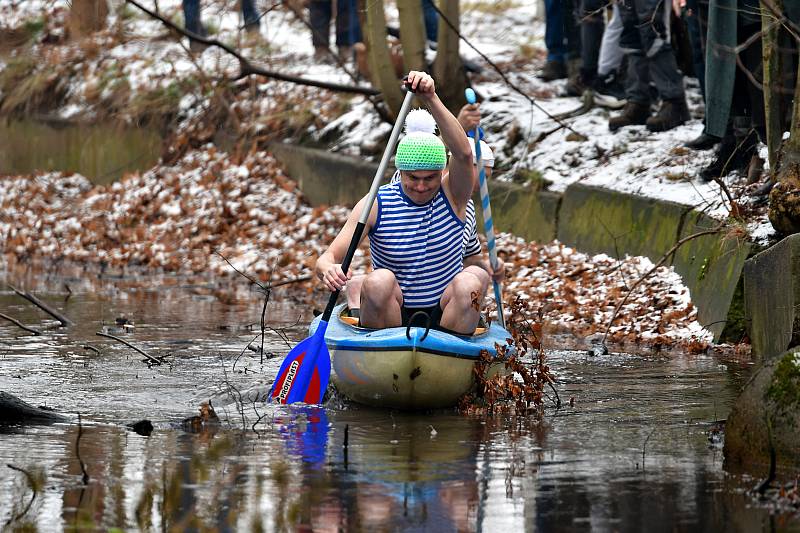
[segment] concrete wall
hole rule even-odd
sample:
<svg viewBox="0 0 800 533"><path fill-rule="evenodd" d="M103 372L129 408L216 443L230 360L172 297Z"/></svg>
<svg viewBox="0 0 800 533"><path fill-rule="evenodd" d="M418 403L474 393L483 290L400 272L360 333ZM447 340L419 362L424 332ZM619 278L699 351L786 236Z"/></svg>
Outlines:
<svg viewBox="0 0 800 533"><path fill-rule="evenodd" d="M800 345L800 318L797 311L800 304L800 234L794 234L756 255L745 263L744 286L744 295L745 315L750 335L753 354L765 360L770 359L782 353L791 347Z"/></svg>
<svg viewBox="0 0 800 533"><path fill-rule="evenodd" d="M611 256L644 255L656 263L681 239L719 223L702 214L682 205L574 183L562 194L546 191L537 191L517 184L493 181L490 185L492 207L496 230L510 232L528 240L546 243L555 239L586 253L605 253ZM691 240L679 248L668 261L682 277L698 310L699 321L719 339L727 322L728 312L750 248L749 243L726 238L720 233ZM284 145L273 145L272 150L313 205L326 204L354 205L368 190L378 165L313 149Z"/></svg>

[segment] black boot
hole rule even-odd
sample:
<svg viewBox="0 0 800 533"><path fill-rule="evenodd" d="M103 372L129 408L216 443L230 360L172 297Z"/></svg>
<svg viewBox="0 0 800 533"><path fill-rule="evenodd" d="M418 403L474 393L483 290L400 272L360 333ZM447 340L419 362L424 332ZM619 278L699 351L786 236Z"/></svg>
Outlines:
<svg viewBox="0 0 800 533"><path fill-rule="evenodd" d="M594 81L595 75L593 72L581 69L577 75L570 78L566 85L566 91L568 96L582 96L584 92L592 86Z"/></svg>
<svg viewBox="0 0 800 533"><path fill-rule="evenodd" d="M549 60L546 63L538 77L545 81L553 81L559 79L567 78L567 68L564 62Z"/></svg>
<svg viewBox="0 0 800 533"><path fill-rule="evenodd" d="M661 106L655 115L646 120L647 129L652 132L658 132L670 130L684 123L691 118L685 99L676 99L674 100L666 100L662 101Z"/></svg>
<svg viewBox="0 0 800 533"><path fill-rule="evenodd" d="M757 136L754 131L750 131L743 137L738 138L732 133L728 133L723 137L714 159L710 165L701 170L700 175L701 180L705 182L726 176L735 170L741 173L747 169L757 144Z"/></svg>
<svg viewBox="0 0 800 533"><path fill-rule="evenodd" d="M650 114L650 105L646 104L628 101L619 115L614 116L609 119L609 130L614 131L626 126L645 124Z"/></svg>

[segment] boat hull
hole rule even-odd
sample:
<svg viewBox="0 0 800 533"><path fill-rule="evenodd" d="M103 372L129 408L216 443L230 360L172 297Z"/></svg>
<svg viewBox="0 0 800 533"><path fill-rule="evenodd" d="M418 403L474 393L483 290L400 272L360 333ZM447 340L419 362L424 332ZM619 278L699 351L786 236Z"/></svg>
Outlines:
<svg viewBox="0 0 800 533"><path fill-rule="evenodd" d="M483 349L496 354L495 343L503 344L510 335L497 325L493 325L483 334L472 336L457 336L433 330L426 332L425 328L390 328L373 330L352 326L343 322L339 316L344 306L339 306L335 311L326 331L325 339L331 356L333 372L331 378L338 391L354 401L373 406L403 409L425 409L451 407L474 386L474 364ZM495 364L490 372L498 372L503 365ZM312 335L319 323L317 319L311 326Z"/></svg>

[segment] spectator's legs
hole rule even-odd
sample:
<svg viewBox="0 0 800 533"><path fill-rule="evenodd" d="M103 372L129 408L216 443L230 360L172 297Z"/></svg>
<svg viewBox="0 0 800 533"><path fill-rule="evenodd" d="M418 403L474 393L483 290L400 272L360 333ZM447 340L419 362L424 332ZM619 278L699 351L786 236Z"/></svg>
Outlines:
<svg viewBox="0 0 800 533"><path fill-rule="evenodd" d="M258 32L259 28L259 14L256 9L254 0L241 0L241 8L244 21L244 26L247 31Z"/></svg>
<svg viewBox="0 0 800 533"><path fill-rule="evenodd" d="M427 40L435 42L437 41L438 33L438 14L434 7L433 0L422 0L422 4L426 36Z"/></svg>
<svg viewBox="0 0 800 533"><path fill-rule="evenodd" d="M615 3L612 7L612 16L604 31L599 53L598 58L597 72L599 77L604 77L618 70L621 64L623 57L623 53L620 44L620 39L623 29L623 25L618 5Z"/></svg>
<svg viewBox="0 0 800 533"><path fill-rule="evenodd" d="M580 29L581 50L580 54L581 62L580 70L571 76L566 86L567 95L578 96L583 94L585 90L591 87L597 74L598 57L605 24L605 0L580 0L578 4L577 19Z"/></svg>
<svg viewBox="0 0 800 533"><path fill-rule="evenodd" d="M545 42L547 49L547 62L540 76L543 80L550 81L566 77L566 51L564 29L564 7L561 0L545 0L545 17L546 21Z"/></svg>
<svg viewBox="0 0 800 533"><path fill-rule="evenodd" d="M206 35L201 25L200 8L200 0L183 0L182 4L185 28L190 32L202 36Z"/></svg>
<svg viewBox="0 0 800 533"><path fill-rule="evenodd" d="M638 20L634 0L621 0L618 4L623 27L620 39L620 45L627 58L627 73L625 86L626 104L621 114L609 118L609 128L614 131L624 126L645 124L650 114L650 94L649 90L650 72L647 59L642 50L642 44L640 34L638 30Z"/></svg>
<svg viewBox="0 0 800 533"><path fill-rule="evenodd" d="M329 36L332 4L331 0L312 0L309 4L310 23L312 31L312 43L315 49L314 58L319 61L326 61L330 59L329 50Z"/></svg>
<svg viewBox="0 0 800 533"><path fill-rule="evenodd" d="M337 0L336 29L336 41L339 57L342 62L347 62L354 59L353 46L356 43L362 41L361 31L357 11L357 4L356 0Z"/></svg>
<svg viewBox="0 0 800 533"><path fill-rule="evenodd" d="M546 19L545 42L548 53L547 60L561 63L565 63L566 59L566 48L564 38L564 27L563 8L561 0L545 0L545 13Z"/></svg>
<svg viewBox="0 0 800 533"><path fill-rule="evenodd" d="M587 84L597 75L599 54L605 27L605 0L581 0L580 20L581 42L581 75Z"/></svg>
<svg viewBox="0 0 800 533"><path fill-rule="evenodd" d="M567 62L573 61L574 65L579 65L581 54L581 30L577 16L577 9L579 0L561 0L564 5L563 12L564 36L566 40L566 48Z"/></svg>
<svg viewBox="0 0 800 533"><path fill-rule="evenodd" d="M650 131L663 131L671 129L687 121L690 117L685 97L682 74L678 69L676 59L670 43L669 23L670 19L671 3L664 0L633 0L637 21L637 25L643 56L648 64L650 76L654 82L662 101L658 113L647 120L647 126Z"/></svg>

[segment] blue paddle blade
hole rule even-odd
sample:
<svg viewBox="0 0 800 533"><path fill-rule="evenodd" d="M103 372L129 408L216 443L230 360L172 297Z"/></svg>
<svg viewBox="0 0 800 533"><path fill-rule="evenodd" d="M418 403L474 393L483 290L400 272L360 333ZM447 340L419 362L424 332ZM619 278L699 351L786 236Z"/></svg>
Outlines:
<svg viewBox="0 0 800 533"><path fill-rule="evenodd" d="M269 395L269 401L285 404L300 402L311 404L320 404L327 387L330 375L330 358L324 338L328 323L321 321L314 335L302 341L293 348L286 357L279 370Z"/></svg>

